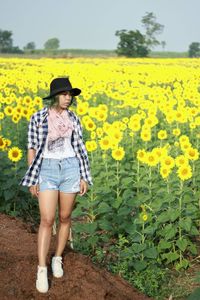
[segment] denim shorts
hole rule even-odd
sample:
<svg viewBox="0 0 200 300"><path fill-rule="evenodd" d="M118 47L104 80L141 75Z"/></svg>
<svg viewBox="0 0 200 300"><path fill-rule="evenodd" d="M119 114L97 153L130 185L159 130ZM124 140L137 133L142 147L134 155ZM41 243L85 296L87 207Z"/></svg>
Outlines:
<svg viewBox="0 0 200 300"><path fill-rule="evenodd" d="M57 190L61 192L68 193L76 193L80 191L80 174L79 159L76 157L69 157L60 160L58 159L47 158L43 158L39 175L39 191L52 190Z"/></svg>

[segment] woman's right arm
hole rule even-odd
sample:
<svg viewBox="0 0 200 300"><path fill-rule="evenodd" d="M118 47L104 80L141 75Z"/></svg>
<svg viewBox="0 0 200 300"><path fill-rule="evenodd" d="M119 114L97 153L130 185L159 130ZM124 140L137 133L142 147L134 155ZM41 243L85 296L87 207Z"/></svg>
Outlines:
<svg viewBox="0 0 200 300"><path fill-rule="evenodd" d="M27 157L28 161L28 166L30 166L34 159L36 154L36 150L34 149L28 149L28 153Z"/></svg>
<svg viewBox="0 0 200 300"><path fill-rule="evenodd" d="M37 137L36 124L34 118L34 116L32 116L29 124L28 137L28 151L27 155L28 165L29 167L31 165L36 155L37 143ZM35 186L30 186L29 190L32 195L38 197L39 186L37 185L33 185Z"/></svg>
<svg viewBox="0 0 200 300"><path fill-rule="evenodd" d="M28 158L28 165L30 166L32 163L34 159L36 154L36 150L34 149L28 149L27 160ZM30 186L29 190L32 195L33 196L34 196L38 197L39 191L39 186L37 185L32 185L34 186Z"/></svg>

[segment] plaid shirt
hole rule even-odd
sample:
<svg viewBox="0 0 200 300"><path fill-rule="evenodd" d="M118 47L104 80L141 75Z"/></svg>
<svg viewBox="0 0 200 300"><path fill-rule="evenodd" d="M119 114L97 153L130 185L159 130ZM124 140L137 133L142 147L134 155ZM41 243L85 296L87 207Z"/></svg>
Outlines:
<svg viewBox="0 0 200 300"><path fill-rule="evenodd" d="M36 155L33 161L29 167L25 175L21 180L20 184L24 186L30 186L38 184L38 180L42 159L42 157L48 132L48 108L46 107L32 115L29 125L28 130L28 149L36 149ZM79 119L73 111L68 110L69 116L72 121L74 125L74 130L73 130L71 139L73 150L74 148L75 153L79 160L81 178L87 182L91 185L93 185L90 172L90 166L86 149L83 141L82 132L82 127Z"/></svg>

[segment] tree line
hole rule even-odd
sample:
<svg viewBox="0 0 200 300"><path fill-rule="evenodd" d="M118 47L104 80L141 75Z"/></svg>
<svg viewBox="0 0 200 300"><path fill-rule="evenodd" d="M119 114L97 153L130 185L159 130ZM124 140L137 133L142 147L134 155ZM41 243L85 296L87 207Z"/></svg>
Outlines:
<svg viewBox="0 0 200 300"><path fill-rule="evenodd" d="M163 41L159 41L156 36L160 34L164 31L164 26L158 23L155 15L151 12L148 12L142 17L141 22L146 32L143 34L138 30L129 30L124 29L115 31L115 35L120 39L117 46L116 52L118 56L133 57L147 57L155 46L161 45L164 51L167 42ZM12 31L0 30L0 53L34 53L36 49L36 46L34 42L30 42L21 49L17 46L13 46ZM47 40L44 44L44 50L48 51L51 50L57 51L60 46L60 42L58 38L52 38ZM189 57L200 57L200 42L193 42L189 45L188 54Z"/></svg>

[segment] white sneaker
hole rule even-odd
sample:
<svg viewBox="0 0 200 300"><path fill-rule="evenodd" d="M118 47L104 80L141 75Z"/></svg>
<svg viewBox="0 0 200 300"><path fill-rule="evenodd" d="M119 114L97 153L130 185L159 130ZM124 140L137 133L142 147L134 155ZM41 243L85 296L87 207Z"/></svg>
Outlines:
<svg viewBox="0 0 200 300"><path fill-rule="evenodd" d="M62 257L60 256L54 256L52 259L52 265L51 263L52 268L53 276L57 278L58 278L62 277L64 272L63 273L62 262Z"/></svg>
<svg viewBox="0 0 200 300"><path fill-rule="evenodd" d="M48 284L47 271L47 267L42 266L38 266L37 277L36 284L36 288L39 292L44 293L46 293L47 292L49 288Z"/></svg>

